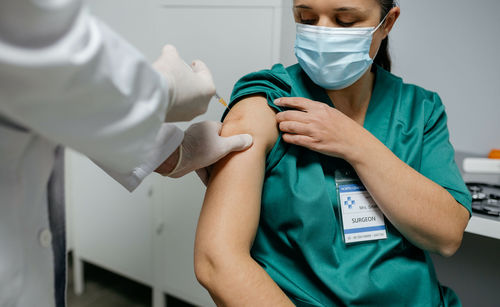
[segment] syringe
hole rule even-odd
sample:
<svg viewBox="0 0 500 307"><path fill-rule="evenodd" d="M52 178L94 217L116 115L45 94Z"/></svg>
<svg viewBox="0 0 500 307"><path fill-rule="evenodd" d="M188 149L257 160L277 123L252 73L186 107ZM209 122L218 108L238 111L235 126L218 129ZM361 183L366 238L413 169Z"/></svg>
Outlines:
<svg viewBox="0 0 500 307"><path fill-rule="evenodd" d="M229 107L223 98L217 93L216 92L214 96L218 101L218 102L222 104L224 106L229 110L231 109Z"/></svg>
<svg viewBox="0 0 500 307"><path fill-rule="evenodd" d="M231 109L229 107L223 98L216 92L214 95L214 99L215 97L218 101L220 103L224 106L229 110ZM185 62L184 63L185 65L191 69L193 68Z"/></svg>

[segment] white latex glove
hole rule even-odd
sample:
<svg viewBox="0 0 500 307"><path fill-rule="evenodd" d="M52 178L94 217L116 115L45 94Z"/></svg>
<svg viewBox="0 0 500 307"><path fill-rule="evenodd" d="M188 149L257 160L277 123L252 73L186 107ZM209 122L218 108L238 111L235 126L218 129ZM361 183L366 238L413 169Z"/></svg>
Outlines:
<svg viewBox="0 0 500 307"><path fill-rule="evenodd" d="M178 178L196 170L200 178L206 185L208 181L209 173L206 168L212 165L230 153L236 151L241 151L247 149L253 144L253 140L252 136L245 134L228 137L221 137L220 132L222 127L221 123L208 121L192 124L185 132L185 136L180 148L180 157L176 167L171 173L166 175L173 178Z"/></svg>
<svg viewBox="0 0 500 307"><path fill-rule="evenodd" d="M207 111L208 105L215 92L215 85L211 73L205 64L201 61L197 60L192 63L191 67L187 65L179 55L175 47L171 45L166 45L163 49L162 55L152 66L167 79L170 99L165 121L170 122L189 121L199 115L203 114Z"/></svg>

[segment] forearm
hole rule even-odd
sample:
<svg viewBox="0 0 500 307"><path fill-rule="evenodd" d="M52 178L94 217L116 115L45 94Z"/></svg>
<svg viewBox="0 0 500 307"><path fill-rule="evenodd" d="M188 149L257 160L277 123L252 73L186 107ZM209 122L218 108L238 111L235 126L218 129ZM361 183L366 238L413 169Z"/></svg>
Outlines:
<svg viewBox="0 0 500 307"><path fill-rule="evenodd" d="M259 223L261 192L264 173L264 154L259 154L257 159L252 159L256 151L260 151L258 144L246 152L229 155L214 166L213 172L199 220L195 245L195 269L196 275L201 284L209 291L216 303L220 306L292 306L287 297L270 277L250 256L250 250ZM231 182L231 188L227 187L227 182Z"/></svg>
<svg viewBox="0 0 500 307"><path fill-rule="evenodd" d="M223 306L293 306L281 289L249 254L259 225L262 190L265 176L266 156L278 138L274 111L268 107L266 99L259 97L249 97L235 105L225 120L221 135L230 136L242 133L250 133L254 138L253 146L244 151L228 155L214 165L197 228L195 247L195 272L198 279L209 291L218 305Z"/></svg>
<svg viewBox="0 0 500 307"><path fill-rule="evenodd" d="M419 173L402 161L377 139L366 131L364 139L357 151L365 154L353 155L349 161L384 214L399 231L414 244L423 249L445 255L452 255L460 245L463 233L468 221L468 211L456 202L450 193L440 186Z"/></svg>
<svg viewBox="0 0 500 307"><path fill-rule="evenodd" d="M231 258L216 260L206 258L202 256L198 256L198 270L207 270L206 274L200 274L206 277L199 280L208 291L218 306L262 306L294 306L285 294L269 276L261 266L257 263L248 255L235 256L232 254Z"/></svg>

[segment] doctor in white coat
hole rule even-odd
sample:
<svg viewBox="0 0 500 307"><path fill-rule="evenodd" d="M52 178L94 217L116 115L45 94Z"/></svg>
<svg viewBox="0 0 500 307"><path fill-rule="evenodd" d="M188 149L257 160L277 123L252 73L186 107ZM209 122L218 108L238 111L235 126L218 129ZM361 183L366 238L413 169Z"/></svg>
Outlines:
<svg viewBox="0 0 500 307"><path fill-rule="evenodd" d="M247 134L225 139L219 136L220 123L206 122L193 125L184 132L169 122L190 120L206 111L208 103L215 90L210 72L202 62L196 60L191 68L185 65L173 47L167 46L152 69L143 56L105 25L89 14L82 0L0 0L0 307L48 307L65 305L65 282L64 211L56 193L59 179L53 171L58 162L58 144L68 146L88 156L127 189L133 191L153 170L174 177L209 166L230 152L247 148L253 140Z"/></svg>

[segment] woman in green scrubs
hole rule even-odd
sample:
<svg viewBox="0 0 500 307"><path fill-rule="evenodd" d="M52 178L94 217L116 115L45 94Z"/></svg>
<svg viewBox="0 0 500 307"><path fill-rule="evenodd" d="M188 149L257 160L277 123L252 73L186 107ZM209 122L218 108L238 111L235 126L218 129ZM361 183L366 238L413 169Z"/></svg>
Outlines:
<svg viewBox="0 0 500 307"><path fill-rule="evenodd" d="M387 37L401 11L389 0L295 0L294 5L295 18L299 25L296 51L300 64L286 68L281 65L245 76L234 87L231 110L225 117L222 135L249 133L254 136L254 145L244 152L232 154L214 166L198 227L195 251L195 269L197 277L219 306L461 306L457 296L438 282L429 253L452 256L459 247L471 212L471 199L454 161L454 151L449 141L445 108L437 94L403 82L401 78L390 73L390 62L387 50ZM343 55L323 54L317 57L301 54L301 50L320 52L299 39L330 39L332 34L344 36L335 46L360 45L351 43L367 28L371 34L366 52L374 62L359 70L360 58L342 48ZM343 187L353 187L358 191L345 197ZM333 66L337 67L326 74L316 71ZM347 59L358 58L358 63L353 66ZM356 31L337 32L339 28L350 28ZM303 29L312 35L299 37ZM349 213L354 207L358 215Z"/></svg>

